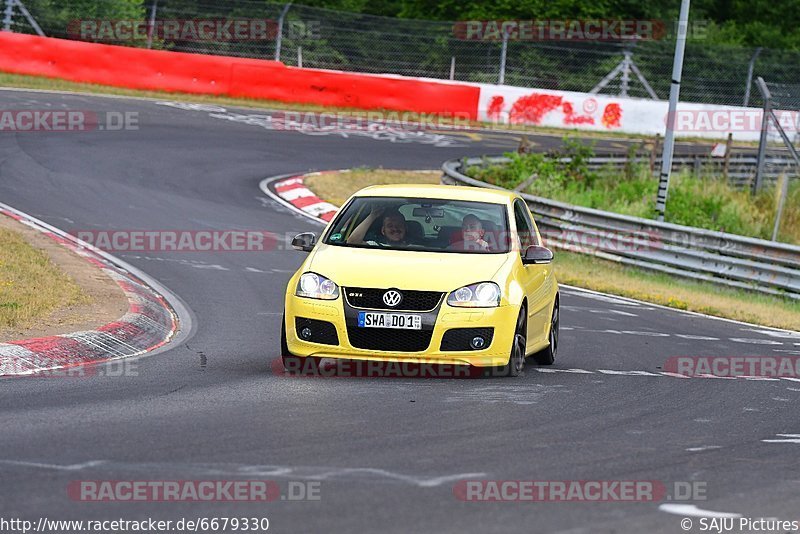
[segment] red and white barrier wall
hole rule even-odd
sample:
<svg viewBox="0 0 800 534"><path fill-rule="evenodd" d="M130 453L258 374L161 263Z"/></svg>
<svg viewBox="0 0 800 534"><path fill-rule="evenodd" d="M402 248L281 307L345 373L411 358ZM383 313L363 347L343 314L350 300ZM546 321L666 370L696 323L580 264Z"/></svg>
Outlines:
<svg viewBox="0 0 800 534"><path fill-rule="evenodd" d="M279 62L265 60L151 50L0 32L0 71L57 78L76 82L91 83L130 88L232 96L363 109L382 109L413 112L454 114L469 111L476 117L480 91L478 87L433 82L397 76L393 77L288 67Z"/></svg>
<svg viewBox="0 0 800 534"><path fill-rule="evenodd" d="M668 102L564 91L544 90L485 84L480 84L478 119L500 124L531 124L549 127L649 135L664 134L668 110ZM676 116L676 132L677 136L725 139L730 131L736 140L758 141L760 132L762 109L681 102L678 106ZM797 125L797 113L790 113L786 121Z"/></svg>
<svg viewBox="0 0 800 534"><path fill-rule="evenodd" d="M560 128L651 135L664 134L668 102L580 93L385 75L375 75L288 67L276 61L151 50L0 32L0 71L58 78L73 81L131 88L232 96L372 110L389 110L465 117L502 124L526 124ZM679 136L724 139L730 130L736 140L755 140L759 138L761 110L756 108L680 103L676 119ZM798 117L794 114L785 120L796 126Z"/></svg>

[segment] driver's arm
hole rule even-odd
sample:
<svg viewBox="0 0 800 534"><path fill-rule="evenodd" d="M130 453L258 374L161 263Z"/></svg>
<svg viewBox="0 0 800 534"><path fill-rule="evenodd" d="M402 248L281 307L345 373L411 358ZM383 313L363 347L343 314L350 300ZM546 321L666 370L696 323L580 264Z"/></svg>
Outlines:
<svg viewBox="0 0 800 534"><path fill-rule="evenodd" d="M377 218L378 219L383 212L383 208L373 208L369 214L352 232L347 239L347 244L363 244L367 232Z"/></svg>

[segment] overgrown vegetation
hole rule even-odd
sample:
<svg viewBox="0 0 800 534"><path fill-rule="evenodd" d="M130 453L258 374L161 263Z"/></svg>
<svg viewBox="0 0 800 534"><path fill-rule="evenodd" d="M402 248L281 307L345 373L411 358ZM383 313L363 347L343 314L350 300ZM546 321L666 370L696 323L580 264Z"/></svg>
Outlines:
<svg viewBox="0 0 800 534"><path fill-rule="evenodd" d="M538 177L524 190L528 193L577 205L646 218L653 218L658 182L646 163L632 163L623 170L608 168L597 171L590 170L586 161L595 154L591 146L566 138L563 149L558 153L506 154L512 159L509 165L474 166L467 171L471 176L512 190L535 173ZM777 206L776 187L765 187L757 196L751 196L750 191L734 188L720 177L706 174L695 176L687 170L673 175L671 182L665 220L674 223L760 238L771 239ZM782 219L779 240L800 245L800 184L792 180ZM556 160L561 157L573 158L568 163L560 163Z"/></svg>

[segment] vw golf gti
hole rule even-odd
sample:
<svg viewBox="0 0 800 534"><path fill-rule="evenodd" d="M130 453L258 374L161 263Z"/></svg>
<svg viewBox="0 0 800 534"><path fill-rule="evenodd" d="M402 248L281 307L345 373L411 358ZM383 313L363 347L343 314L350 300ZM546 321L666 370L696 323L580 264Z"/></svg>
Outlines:
<svg viewBox="0 0 800 534"><path fill-rule="evenodd" d="M283 362L287 370L303 369L303 364L323 358L390 361L410 363L468 365L515 377L522 371L527 355L543 365L553 364L558 347L559 295L552 264L553 253L542 245L540 234L525 202L513 192L467 187L427 185L389 185L364 188L348 200L320 236L307 232L294 237L293 248L311 253L290 280L286 291L281 346Z"/></svg>

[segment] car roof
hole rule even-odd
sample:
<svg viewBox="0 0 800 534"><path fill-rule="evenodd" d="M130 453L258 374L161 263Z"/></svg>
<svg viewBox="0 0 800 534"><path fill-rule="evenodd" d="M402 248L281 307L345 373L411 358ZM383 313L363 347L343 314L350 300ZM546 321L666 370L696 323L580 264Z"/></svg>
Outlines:
<svg viewBox="0 0 800 534"><path fill-rule="evenodd" d="M364 188L353 195L357 197L383 197L420 198L473 201L507 204L519 196L510 191L466 186L439 185L429 184L396 184L394 185L377 185Z"/></svg>

